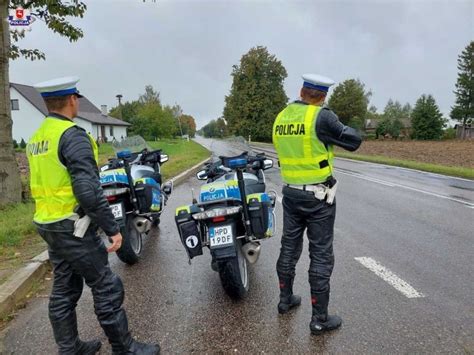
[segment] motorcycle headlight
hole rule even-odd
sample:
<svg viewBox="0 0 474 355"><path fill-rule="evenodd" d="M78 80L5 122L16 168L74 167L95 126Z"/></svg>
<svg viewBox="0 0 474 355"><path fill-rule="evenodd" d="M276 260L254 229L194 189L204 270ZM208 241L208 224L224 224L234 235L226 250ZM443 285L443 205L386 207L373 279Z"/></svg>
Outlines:
<svg viewBox="0 0 474 355"><path fill-rule="evenodd" d="M199 220L210 219L218 217L230 215L239 213L243 207L239 206L234 206L236 207L231 207L217 208L211 209L201 212L193 214L192 216L195 220Z"/></svg>

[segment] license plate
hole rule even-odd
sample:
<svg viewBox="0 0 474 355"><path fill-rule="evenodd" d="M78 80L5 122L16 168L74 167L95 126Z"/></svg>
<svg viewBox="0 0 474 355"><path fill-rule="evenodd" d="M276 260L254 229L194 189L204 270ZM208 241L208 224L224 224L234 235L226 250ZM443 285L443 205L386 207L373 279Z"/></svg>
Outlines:
<svg viewBox="0 0 474 355"><path fill-rule="evenodd" d="M233 243L233 239L232 226L230 225L224 225L226 226L212 227L209 229L210 245L211 247L215 247L229 245Z"/></svg>
<svg viewBox="0 0 474 355"><path fill-rule="evenodd" d="M117 219L123 218L123 206L120 202L119 204L114 204L110 205L110 208L116 220Z"/></svg>

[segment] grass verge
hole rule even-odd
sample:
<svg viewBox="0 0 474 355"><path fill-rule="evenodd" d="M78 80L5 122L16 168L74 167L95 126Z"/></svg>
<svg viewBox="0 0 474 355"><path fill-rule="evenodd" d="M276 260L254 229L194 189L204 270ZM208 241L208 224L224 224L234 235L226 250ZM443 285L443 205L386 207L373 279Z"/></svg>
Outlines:
<svg viewBox="0 0 474 355"><path fill-rule="evenodd" d="M433 164L414 161L397 159L374 155L363 155L337 150L334 155L337 157L370 162L402 167L435 173L452 176L460 177L474 180L474 169L461 167L455 167Z"/></svg>
<svg viewBox="0 0 474 355"><path fill-rule="evenodd" d="M44 241L37 235L35 226L32 221L34 210L34 205L31 201L8 206L0 209L0 284L4 281L13 273L15 269L22 265L45 249L46 245Z"/></svg>

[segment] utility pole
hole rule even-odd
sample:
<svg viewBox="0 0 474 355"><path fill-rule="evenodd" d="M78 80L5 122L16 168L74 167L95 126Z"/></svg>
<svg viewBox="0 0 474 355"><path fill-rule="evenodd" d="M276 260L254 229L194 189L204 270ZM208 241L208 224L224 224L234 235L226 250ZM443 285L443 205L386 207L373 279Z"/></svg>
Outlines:
<svg viewBox="0 0 474 355"><path fill-rule="evenodd" d="M118 94L116 96L117 100L118 98L119 109L119 113L120 117L118 118L122 119L123 118L122 115L122 107L121 100L123 96L124 95Z"/></svg>

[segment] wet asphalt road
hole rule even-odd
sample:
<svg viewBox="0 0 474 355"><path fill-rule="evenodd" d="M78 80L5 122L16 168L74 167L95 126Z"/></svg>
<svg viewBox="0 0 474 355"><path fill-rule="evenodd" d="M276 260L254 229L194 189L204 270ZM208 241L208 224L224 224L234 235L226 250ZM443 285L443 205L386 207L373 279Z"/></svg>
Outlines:
<svg viewBox="0 0 474 355"><path fill-rule="evenodd" d="M344 323L340 330L319 337L311 336L308 328L311 312L307 271L308 266L307 245L298 265L294 290L303 296L303 305L290 314L279 316L276 310L278 291L275 266L278 255L282 223L278 223L277 237L263 242L261 258L251 269L249 295L244 301L231 301L224 293L217 274L211 270L209 252L197 258L189 266L174 223L174 208L191 202L191 187L198 191L200 183L194 178L176 188L162 217L162 225L147 238L141 262L131 268L122 264L114 255L110 257L112 267L123 279L126 290L125 305L133 335L144 341L159 341L164 353L242 353L246 354L343 353L474 353L474 182L384 166L337 159L337 177L340 183L337 199L338 210L335 233L336 264L332 279L332 295L330 309L342 316ZM55 349L47 314L47 297L39 297L32 300L11 323L3 335L3 352L9 354L53 354ZM104 342L103 355L111 351L94 315L91 293L86 289L78 307L79 328L82 339L99 338ZM409 298L355 260L356 257L370 257L408 283L424 297ZM236 154L236 145L218 141L213 143L198 139L219 154ZM281 190L278 168L266 172L268 189ZM278 203L276 220L281 221L282 209Z"/></svg>

